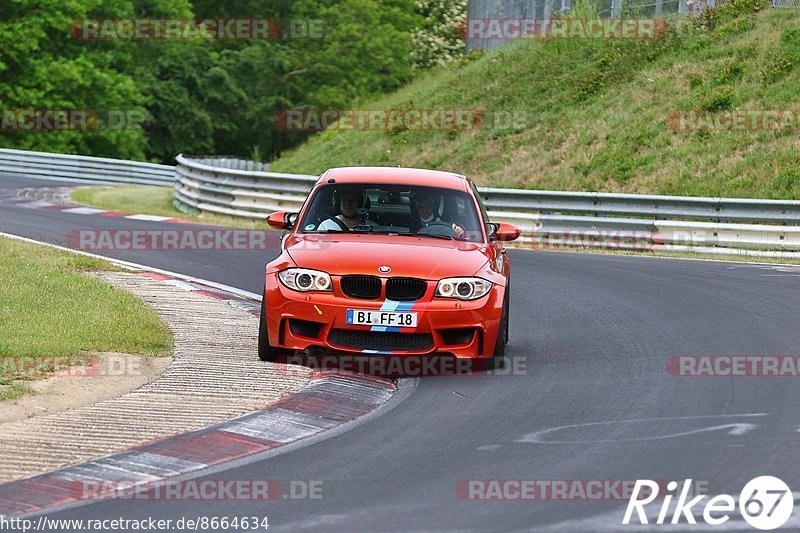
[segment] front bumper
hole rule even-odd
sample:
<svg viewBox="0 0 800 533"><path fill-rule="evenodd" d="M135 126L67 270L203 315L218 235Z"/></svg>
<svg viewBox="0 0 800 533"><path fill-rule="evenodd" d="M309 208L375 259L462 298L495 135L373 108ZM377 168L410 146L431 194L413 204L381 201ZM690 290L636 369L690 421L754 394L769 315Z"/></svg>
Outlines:
<svg viewBox="0 0 800 533"><path fill-rule="evenodd" d="M297 351L317 351L365 354L417 355L437 353L450 354L459 358L484 358L492 356L500 325L505 287L495 284L487 295L475 301L433 298L436 282L429 282L425 295L418 301L397 303L385 300L367 300L348 297L341 292L338 276L332 276L333 292L298 292L287 288L279 281L276 273L269 273L265 279L266 322L270 344L275 347ZM346 324L347 309L390 310L396 306L397 310L417 312L418 320L416 327L381 328Z"/></svg>

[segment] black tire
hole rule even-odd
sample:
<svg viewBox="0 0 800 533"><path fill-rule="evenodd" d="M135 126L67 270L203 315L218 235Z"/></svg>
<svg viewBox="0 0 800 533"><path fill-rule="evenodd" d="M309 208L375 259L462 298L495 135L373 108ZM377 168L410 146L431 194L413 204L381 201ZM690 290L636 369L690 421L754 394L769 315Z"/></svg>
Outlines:
<svg viewBox="0 0 800 533"><path fill-rule="evenodd" d="M510 337L510 299L511 295L510 288L510 278L507 282L505 298L504 302L506 319L505 322L505 335L504 340L506 345L509 341Z"/></svg>
<svg viewBox="0 0 800 533"><path fill-rule="evenodd" d="M504 299L503 309L501 317L501 322L498 329L498 333L494 349L493 356L497 362L497 358L505 356L505 347L508 341L508 318L509 312L508 297L507 293Z"/></svg>
<svg viewBox="0 0 800 533"><path fill-rule="evenodd" d="M272 362L276 361L281 352L278 349L271 346L269 342L266 320L266 310L265 297L262 296L261 310L259 320L258 353L259 358L261 361Z"/></svg>

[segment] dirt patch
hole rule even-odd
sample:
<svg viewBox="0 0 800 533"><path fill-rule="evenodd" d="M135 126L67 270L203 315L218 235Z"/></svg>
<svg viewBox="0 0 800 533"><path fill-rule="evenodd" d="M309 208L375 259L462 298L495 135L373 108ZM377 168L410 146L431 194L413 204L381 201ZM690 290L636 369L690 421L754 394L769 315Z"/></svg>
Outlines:
<svg viewBox="0 0 800 533"><path fill-rule="evenodd" d="M123 395L155 380L172 362L172 357L148 357L115 353L101 353L94 356L95 362L87 366L64 371L45 379L21 382L36 392L16 399L0 402L0 424L30 418L38 415L51 414L96 403Z"/></svg>

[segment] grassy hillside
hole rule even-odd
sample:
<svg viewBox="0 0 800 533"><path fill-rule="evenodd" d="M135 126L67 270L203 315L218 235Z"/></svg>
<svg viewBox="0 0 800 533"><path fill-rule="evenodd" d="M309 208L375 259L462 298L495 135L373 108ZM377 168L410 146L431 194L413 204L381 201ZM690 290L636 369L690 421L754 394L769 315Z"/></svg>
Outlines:
<svg viewBox="0 0 800 533"><path fill-rule="evenodd" d="M519 41L489 53L471 56L460 63L434 70L389 97L353 104L358 109L480 109L490 116L502 111L527 120L513 127L489 127L447 131L394 130L390 131L365 131L327 130L273 162L272 171L318 173L329 167L352 165L403 165L465 172L482 185L545 189L604 191L687 195L782 198L800 198L800 122L776 132L763 129L740 131L701 130L686 132L670 127L670 114L679 111L800 109L800 12L772 10L758 0L736 0L685 24L674 23L659 39L635 41Z"/></svg>

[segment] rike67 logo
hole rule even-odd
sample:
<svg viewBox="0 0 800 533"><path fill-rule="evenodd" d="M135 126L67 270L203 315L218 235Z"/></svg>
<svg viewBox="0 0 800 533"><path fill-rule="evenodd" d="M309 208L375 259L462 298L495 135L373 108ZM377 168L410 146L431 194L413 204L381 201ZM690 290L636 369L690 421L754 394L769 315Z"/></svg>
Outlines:
<svg viewBox="0 0 800 533"><path fill-rule="evenodd" d="M675 525L685 519L688 524L697 524L694 512L702 512L702 521L711 526L720 526L731 520L731 514L737 510L749 525L760 530L772 530L783 526L793 514L794 498L790 489L781 479L771 476L760 476L748 482L744 487L738 497L738 502L732 495L722 494L712 497L702 504L708 496L703 494L688 500L692 483L691 479L685 480L678 496L678 484L675 480L667 484L667 493L660 502L660 508L655 524L661 525L668 523ZM637 480L622 521L622 525L629 525L635 513L639 523L648 524L648 514L644 508L659 498L658 483L651 480ZM678 497L673 505L674 496Z"/></svg>

